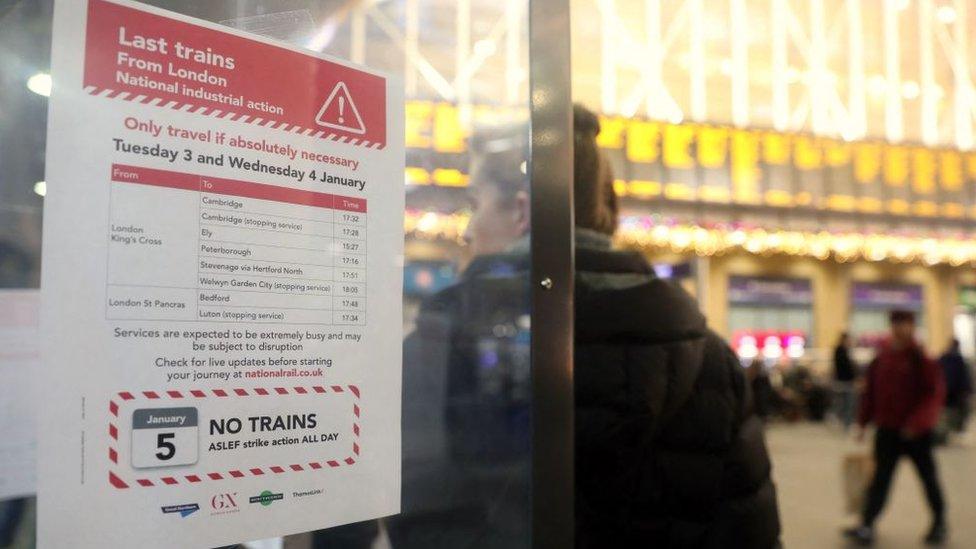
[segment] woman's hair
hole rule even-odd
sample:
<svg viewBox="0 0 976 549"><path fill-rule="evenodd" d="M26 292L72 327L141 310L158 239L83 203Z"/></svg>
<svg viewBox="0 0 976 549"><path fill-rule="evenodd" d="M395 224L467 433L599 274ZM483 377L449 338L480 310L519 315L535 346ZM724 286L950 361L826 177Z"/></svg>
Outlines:
<svg viewBox="0 0 976 549"><path fill-rule="evenodd" d="M609 162L597 145L596 138L600 131L600 124L597 116L592 112L581 105L575 104L574 109L574 200L576 226L591 229L612 236L617 228L619 207L613 187L614 176Z"/></svg>

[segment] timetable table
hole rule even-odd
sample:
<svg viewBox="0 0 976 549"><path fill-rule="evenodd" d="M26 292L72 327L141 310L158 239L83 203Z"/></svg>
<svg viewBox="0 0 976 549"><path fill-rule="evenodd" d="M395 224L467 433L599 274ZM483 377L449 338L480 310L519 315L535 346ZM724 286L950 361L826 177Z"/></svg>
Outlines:
<svg viewBox="0 0 976 549"><path fill-rule="evenodd" d="M164 320L339 325L365 325L367 272L366 265L366 199L274 185L125 165L112 165L108 239L106 318L116 320Z"/></svg>

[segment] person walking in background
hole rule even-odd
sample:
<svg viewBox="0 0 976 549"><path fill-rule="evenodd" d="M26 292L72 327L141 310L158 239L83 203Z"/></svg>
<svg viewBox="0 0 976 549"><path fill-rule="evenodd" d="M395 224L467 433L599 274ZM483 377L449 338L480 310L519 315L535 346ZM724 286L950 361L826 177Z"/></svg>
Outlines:
<svg viewBox="0 0 976 549"><path fill-rule="evenodd" d="M578 105L574 110L575 164L574 189L576 236L575 314L576 478L576 548L634 547L771 549L779 546L779 517L762 423L752 410L749 386L745 373L732 349L708 327L694 300L678 286L658 278L641 253L613 250L612 237L618 224L611 166L595 143L600 127L597 116Z"/></svg>
<svg viewBox="0 0 976 549"><path fill-rule="evenodd" d="M961 354L959 340L952 339L948 348L939 359L946 382L946 392L945 409L948 425L952 431L964 433L970 410L969 401L973 391L973 382L969 366Z"/></svg>
<svg viewBox="0 0 976 549"><path fill-rule="evenodd" d="M773 410L775 391L771 383L764 363L762 359L757 357L753 359L747 369L747 378L749 381L753 397L753 409L757 416L764 421L768 419Z"/></svg>
<svg viewBox="0 0 976 549"><path fill-rule="evenodd" d="M947 539L945 504L933 454L934 431L944 401L945 385L941 369L935 362L927 357L915 339L915 320L913 312L896 310L890 313L891 338L880 347L878 355L868 368L865 387L860 404L858 439L863 441L865 425L873 422L877 428L874 443L875 472L869 488L860 526L845 530L845 535L866 546L874 542L874 524L886 502L895 469L900 457L904 455L911 459L923 483L926 497L933 516L932 525L924 539L927 544L941 544Z"/></svg>
<svg viewBox="0 0 976 549"><path fill-rule="evenodd" d="M836 415L841 422L845 431L849 430L854 420L856 400L855 382L857 377L857 367L850 355L851 340L848 332L842 332L834 349L833 361L834 371L835 411Z"/></svg>

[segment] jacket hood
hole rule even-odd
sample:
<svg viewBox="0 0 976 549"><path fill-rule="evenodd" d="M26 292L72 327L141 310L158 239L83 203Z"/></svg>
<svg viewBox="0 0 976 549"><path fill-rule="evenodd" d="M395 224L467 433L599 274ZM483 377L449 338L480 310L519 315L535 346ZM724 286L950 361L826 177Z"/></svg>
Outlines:
<svg viewBox="0 0 976 549"><path fill-rule="evenodd" d="M582 342L591 341L654 344L680 341L702 337L706 332L706 322L693 299L680 287L656 277L651 267L641 255L635 252L617 251L579 246L576 251L576 340Z"/></svg>

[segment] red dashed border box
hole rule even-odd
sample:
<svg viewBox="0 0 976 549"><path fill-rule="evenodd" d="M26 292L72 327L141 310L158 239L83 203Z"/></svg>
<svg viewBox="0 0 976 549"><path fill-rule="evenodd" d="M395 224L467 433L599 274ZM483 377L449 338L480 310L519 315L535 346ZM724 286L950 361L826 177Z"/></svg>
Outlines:
<svg viewBox="0 0 976 549"><path fill-rule="evenodd" d="M131 392L118 392L115 399L109 401L109 417L108 430L111 440L108 450L108 457L111 464L108 476L109 484L118 489L126 489L134 486L145 487L186 483L194 484L206 481L216 481L234 478L316 470L354 465L360 455L360 391L357 385L334 385L330 386L254 388L218 389L180 391L176 390ZM166 398L174 400L211 398L258 397L296 394L300 395L315 394L324 395L330 393L343 394L347 392L353 396L353 443L350 456L344 459L273 465L235 470L198 474L166 476L155 478L139 478L126 482L113 470L118 464L119 455L117 449L119 433L117 425L119 417L119 402L127 402L140 399L155 400Z"/></svg>

